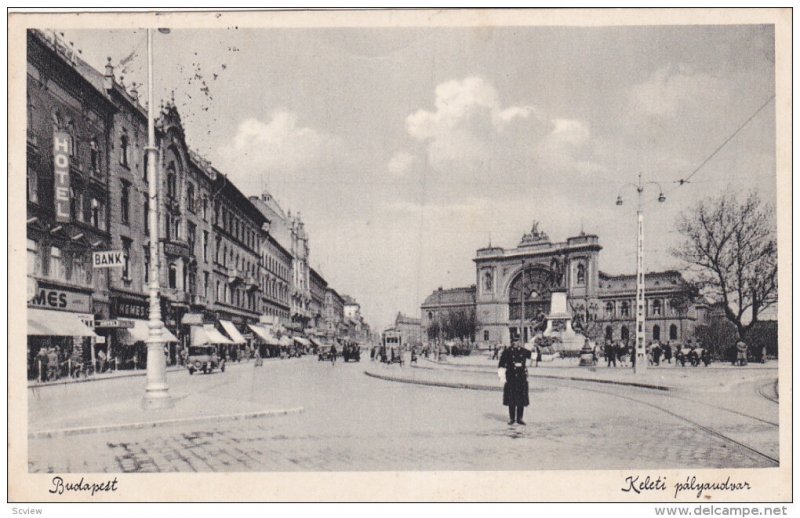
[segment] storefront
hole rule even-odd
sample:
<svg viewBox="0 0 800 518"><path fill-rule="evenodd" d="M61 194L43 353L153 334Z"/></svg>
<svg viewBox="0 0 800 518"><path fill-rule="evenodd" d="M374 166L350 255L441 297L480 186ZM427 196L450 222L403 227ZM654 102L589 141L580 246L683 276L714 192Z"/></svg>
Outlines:
<svg viewBox="0 0 800 518"><path fill-rule="evenodd" d="M148 321L149 313L149 303L145 296L127 295L113 297L111 307L111 319L98 321L96 328L98 334L104 338L107 347L106 352L110 368L127 369L142 369L146 367L147 351L146 343L149 333ZM172 330L165 325L162 329L162 335L169 354L168 363L174 363L175 346L178 339Z"/></svg>
<svg viewBox="0 0 800 518"><path fill-rule="evenodd" d="M72 290L61 287L38 286L28 304L27 356L28 378L43 381L72 374L72 365L91 364L94 354L95 341L97 336L92 329L94 325L91 296L87 293Z"/></svg>
<svg viewBox="0 0 800 518"><path fill-rule="evenodd" d="M279 355L280 349L280 340L273 334L269 328L259 324L250 324L249 327L255 335L254 338L255 345L258 349L259 353L262 357L274 357Z"/></svg>

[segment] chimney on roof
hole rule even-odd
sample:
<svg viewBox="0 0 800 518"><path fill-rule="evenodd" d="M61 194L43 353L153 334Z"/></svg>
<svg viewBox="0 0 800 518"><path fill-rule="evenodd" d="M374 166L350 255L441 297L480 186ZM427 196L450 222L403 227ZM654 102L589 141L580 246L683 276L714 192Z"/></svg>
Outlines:
<svg viewBox="0 0 800 518"><path fill-rule="evenodd" d="M114 68L112 64L111 65L112 58L107 56L107 62L105 66L104 83L104 87L108 92L113 88L114 80Z"/></svg>
<svg viewBox="0 0 800 518"><path fill-rule="evenodd" d="M133 83L130 92L130 94L134 101L138 101L138 88L136 84L137 83Z"/></svg>

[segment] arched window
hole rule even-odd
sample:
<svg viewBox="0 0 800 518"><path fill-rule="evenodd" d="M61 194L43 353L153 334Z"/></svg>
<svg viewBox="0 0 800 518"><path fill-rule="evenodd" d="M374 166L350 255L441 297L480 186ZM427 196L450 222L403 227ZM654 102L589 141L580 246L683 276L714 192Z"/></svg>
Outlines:
<svg viewBox="0 0 800 518"><path fill-rule="evenodd" d="M627 301L623 301L621 305L621 316L625 317L629 316L629 304Z"/></svg>
<svg viewBox="0 0 800 518"><path fill-rule="evenodd" d="M661 337L660 336L660 326L658 325L654 325L653 328L652 335L652 339L655 341L660 341Z"/></svg>
<svg viewBox="0 0 800 518"><path fill-rule="evenodd" d="M167 176L167 194L168 198L173 199L177 199L177 179L175 171L175 167L174 162L170 162L167 168L168 173Z"/></svg>
<svg viewBox="0 0 800 518"><path fill-rule="evenodd" d="M660 299L656 299L652 301L651 308L652 314L655 316L660 316L662 311L662 307Z"/></svg>
<svg viewBox="0 0 800 518"><path fill-rule="evenodd" d="M611 326L609 324L605 329L605 339L610 341L611 340L613 339L613 330Z"/></svg>
<svg viewBox="0 0 800 518"><path fill-rule="evenodd" d="M676 324L671 324L669 330L669 339L672 340L677 340L678 338L678 330Z"/></svg>
<svg viewBox="0 0 800 518"><path fill-rule="evenodd" d="M614 316L615 308L614 303L609 301L605 304L605 308L606 316L608 317L612 317Z"/></svg>
<svg viewBox="0 0 800 518"><path fill-rule="evenodd" d="M621 331L621 337L622 341L627 341L629 338L629 331L627 327L628 326L622 326Z"/></svg>
<svg viewBox="0 0 800 518"><path fill-rule="evenodd" d="M585 266L582 262L577 265L576 278L576 283L579 285L584 285L585 283L586 272L585 271Z"/></svg>

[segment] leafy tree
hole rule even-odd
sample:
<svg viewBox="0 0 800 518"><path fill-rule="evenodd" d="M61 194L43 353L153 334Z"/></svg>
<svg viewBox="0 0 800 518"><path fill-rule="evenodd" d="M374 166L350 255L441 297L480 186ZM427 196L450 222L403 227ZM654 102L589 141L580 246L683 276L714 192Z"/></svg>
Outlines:
<svg viewBox="0 0 800 518"><path fill-rule="evenodd" d="M750 193L741 201L734 192L729 191L717 197L704 200L682 214L677 220L676 229L683 238L682 242L672 253L688 264L701 290L722 303L726 319L736 327L738 337L745 337L750 329L757 323L762 312L777 302L777 245L774 212L771 206L763 203L756 192Z"/></svg>

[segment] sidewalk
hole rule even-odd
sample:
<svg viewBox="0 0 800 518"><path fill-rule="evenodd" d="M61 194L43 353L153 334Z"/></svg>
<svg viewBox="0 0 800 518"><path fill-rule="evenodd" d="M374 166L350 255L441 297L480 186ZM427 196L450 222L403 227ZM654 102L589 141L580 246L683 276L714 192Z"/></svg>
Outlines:
<svg viewBox="0 0 800 518"><path fill-rule="evenodd" d="M700 366L677 367L673 364L665 366L649 366L644 373L634 374L632 367L606 367L604 363L592 368L578 366L578 359L557 359L552 362L540 363L538 367L528 366L529 377L556 378L632 385L636 386L643 385L669 389L702 390L712 392L728 391L731 386L745 382L757 380L774 380L778 378L778 362L774 361L745 367L734 367L727 364L712 364L708 367ZM431 359L420 359L419 367L425 367L466 372L486 372L497 373L497 361L483 355L479 356L472 356L449 358L444 362L436 362Z"/></svg>
<svg viewBox="0 0 800 518"><path fill-rule="evenodd" d="M773 383L778 377L778 368L736 369L714 369L701 367L653 368L637 375L631 368L582 367L570 365L544 367L541 363L539 367L528 367L528 379L560 379L635 387L679 394L700 394L709 399L722 400L743 385ZM503 388L497 377L496 362L483 359L481 363L461 357L445 362L436 362L430 359L421 358L416 366L387 366L376 362L367 364L367 374L420 384L489 390L493 387ZM765 398L754 392L753 397Z"/></svg>
<svg viewBox="0 0 800 518"><path fill-rule="evenodd" d="M171 408L148 410L142 408L144 384L144 370L134 374L99 377L89 380L96 381L116 379L118 383L102 384L67 382L30 386L28 392L28 435L31 439L131 429L151 428L206 421L237 420L276 416L302 412L302 407L267 406L243 397L234 397L219 390L227 385L226 376L247 372L242 367L253 367L253 362L232 363L225 373L214 373L209 375L189 377L184 368L169 368L168 373L169 391L173 404Z"/></svg>
<svg viewBox="0 0 800 518"><path fill-rule="evenodd" d="M66 377L55 380L40 383L34 380L28 380L28 389L43 387L56 386L75 383L83 383L97 381L103 381L140 376L146 376L146 369L138 369L136 370L125 370L107 371L103 373L94 374L88 377L70 378ZM226 369L235 367L241 365L252 365L253 359L249 362L244 361L240 362L230 362L226 363ZM187 369L185 366L172 365L166 368L166 372L179 372ZM276 356L275 358L263 358L264 362L281 360Z"/></svg>

